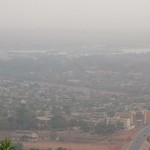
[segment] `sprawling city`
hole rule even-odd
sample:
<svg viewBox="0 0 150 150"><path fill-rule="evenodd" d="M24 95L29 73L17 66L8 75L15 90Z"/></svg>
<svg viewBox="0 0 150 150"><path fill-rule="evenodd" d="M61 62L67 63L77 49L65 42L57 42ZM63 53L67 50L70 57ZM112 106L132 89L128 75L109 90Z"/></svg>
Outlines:
<svg viewBox="0 0 150 150"><path fill-rule="evenodd" d="M150 150L150 18L150 0L0 0L0 150Z"/></svg>
<svg viewBox="0 0 150 150"><path fill-rule="evenodd" d="M141 51L141 53L112 53L107 54L89 53L80 52L75 54L71 52L57 51L40 51L13 51L1 52L1 57L2 57L0 65L0 99L1 103L0 114L0 129L1 131L0 138L10 137L17 142L21 142L27 148L39 148L38 147L48 149L52 144L54 148L58 142L61 145L72 143L72 145L64 147L71 149L79 144L82 148L83 144L88 145L89 144L108 149L108 144L110 148L116 150L124 148L125 149L127 145L138 132L150 124L150 79L150 73L149 69L150 59L150 53ZM149 137L146 132L142 143L146 141L145 138Z"/></svg>

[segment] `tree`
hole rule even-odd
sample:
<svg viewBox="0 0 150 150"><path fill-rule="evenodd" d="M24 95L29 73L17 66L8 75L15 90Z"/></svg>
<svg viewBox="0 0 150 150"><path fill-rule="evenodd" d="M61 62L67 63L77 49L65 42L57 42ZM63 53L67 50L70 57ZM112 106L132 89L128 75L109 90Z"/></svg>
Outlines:
<svg viewBox="0 0 150 150"><path fill-rule="evenodd" d="M41 150L38 148L30 148L30 150Z"/></svg>
<svg viewBox="0 0 150 150"><path fill-rule="evenodd" d="M30 150L41 150L38 148L30 148Z"/></svg>
<svg viewBox="0 0 150 150"><path fill-rule="evenodd" d="M102 123L98 123L95 127L95 132L98 134L104 134L113 133L116 129L115 125L113 124L108 124L108 125L104 122L100 122Z"/></svg>
<svg viewBox="0 0 150 150"><path fill-rule="evenodd" d="M17 150L13 143L11 139L7 138L6 138L0 141L0 150Z"/></svg>
<svg viewBox="0 0 150 150"><path fill-rule="evenodd" d="M108 117L114 117L115 113L115 111L109 111L107 114Z"/></svg>
<svg viewBox="0 0 150 150"><path fill-rule="evenodd" d="M56 129L60 130L65 129L69 126L69 124L68 120L67 120L63 117L61 115L57 115L51 118L53 119L50 120L50 124L52 129Z"/></svg>
<svg viewBox="0 0 150 150"><path fill-rule="evenodd" d="M23 144L19 142L15 143L14 145L16 148L16 150L23 150Z"/></svg>
<svg viewBox="0 0 150 150"><path fill-rule="evenodd" d="M123 123L119 121L116 123L116 126L117 130L121 130L125 127L123 127Z"/></svg>
<svg viewBox="0 0 150 150"><path fill-rule="evenodd" d="M1 118L0 121L0 130L8 130L9 128L9 124L7 118Z"/></svg>
<svg viewBox="0 0 150 150"><path fill-rule="evenodd" d="M63 110L66 114L70 114L71 112L71 106L69 105L65 105L63 106Z"/></svg>
<svg viewBox="0 0 150 150"><path fill-rule="evenodd" d="M67 149L62 147L58 147L57 150L67 150Z"/></svg>
<svg viewBox="0 0 150 150"><path fill-rule="evenodd" d="M92 128L92 124L91 124L88 122L83 120L79 120L78 123L78 127L79 125L80 129L86 132L90 131Z"/></svg>
<svg viewBox="0 0 150 150"><path fill-rule="evenodd" d="M16 123L17 127L15 128L20 129L32 129L36 127L36 123L37 121L34 113L28 108L23 104L22 104L17 108L16 113L16 121L17 125Z"/></svg>
<svg viewBox="0 0 150 150"><path fill-rule="evenodd" d="M76 119L70 119L69 122L71 127L79 126L78 125L78 120Z"/></svg>

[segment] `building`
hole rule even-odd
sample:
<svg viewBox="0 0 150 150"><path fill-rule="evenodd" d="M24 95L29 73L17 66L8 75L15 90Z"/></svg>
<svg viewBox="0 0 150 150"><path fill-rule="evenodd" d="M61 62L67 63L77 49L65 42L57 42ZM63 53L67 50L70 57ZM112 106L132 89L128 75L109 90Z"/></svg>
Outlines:
<svg viewBox="0 0 150 150"><path fill-rule="evenodd" d="M47 127L48 123L48 121L51 119L47 117L36 117L38 122L38 124L37 125L39 129L41 129Z"/></svg>
<svg viewBox="0 0 150 150"><path fill-rule="evenodd" d="M106 124L115 124L119 121L121 120L118 118L112 117L108 117L110 118L106 118Z"/></svg>
<svg viewBox="0 0 150 150"><path fill-rule="evenodd" d="M145 111L145 124L150 124L150 111Z"/></svg>
<svg viewBox="0 0 150 150"><path fill-rule="evenodd" d="M131 125L131 120L129 119L124 119L120 122L124 122L123 123L124 128L129 128Z"/></svg>
<svg viewBox="0 0 150 150"><path fill-rule="evenodd" d="M34 141L34 142L38 141L38 135L35 133L31 131L17 131L12 135L12 139L16 141Z"/></svg>
<svg viewBox="0 0 150 150"><path fill-rule="evenodd" d="M136 114L136 126L141 126L145 124L146 124L146 113L144 111L140 110L141 111L137 111Z"/></svg>
<svg viewBox="0 0 150 150"><path fill-rule="evenodd" d="M136 116L135 112L116 112L115 116L116 118L125 119L130 119L130 125L135 125L136 120Z"/></svg>
<svg viewBox="0 0 150 150"><path fill-rule="evenodd" d="M131 122L130 118L125 119L127 118L122 118L116 117L118 118L114 117L111 117L113 118L107 118L106 120L106 124L117 124L115 123L119 122L123 123L123 127L125 128L129 128L131 126Z"/></svg>

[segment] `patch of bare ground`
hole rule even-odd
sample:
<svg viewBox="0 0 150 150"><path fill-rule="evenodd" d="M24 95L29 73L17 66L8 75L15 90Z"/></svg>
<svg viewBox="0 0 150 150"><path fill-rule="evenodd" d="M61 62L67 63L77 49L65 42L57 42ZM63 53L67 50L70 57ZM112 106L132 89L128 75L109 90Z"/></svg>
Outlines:
<svg viewBox="0 0 150 150"><path fill-rule="evenodd" d="M133 129L134 130L127 131L123 131L117 134L112 135L110 136L100 137L99 140L99 142L97 138L96 142L91 140L95 140L95 138L91 137L93 138L88 137L88 142L84 142L84 139L82 144L82 142L76 142L76 143L68 141L62 142L45 141L33 142L25 142L24 145L24 149L26 150L30 150L28 149L33 148L46 149L51 148L55 150L58 147L62 147L73 150L121 150L122 146L130 141L137 132L137 130Z"/></svg>
<svg viewBox="0 0 150 150"><path fill-rule="evenodd" d="M30 148L34 148L45 149L50 148L55 149L59 147L62 147L73 150L101 150L99 149L106 150L119 150L121 149L121 145L117 145L115 144L111 145L107 144L106 145L102 144L83 144L79 143L81 144L73 143L67 143L51 142L41 142L39 143L24 143L24 148L25 150L29 150Z"/></svg>

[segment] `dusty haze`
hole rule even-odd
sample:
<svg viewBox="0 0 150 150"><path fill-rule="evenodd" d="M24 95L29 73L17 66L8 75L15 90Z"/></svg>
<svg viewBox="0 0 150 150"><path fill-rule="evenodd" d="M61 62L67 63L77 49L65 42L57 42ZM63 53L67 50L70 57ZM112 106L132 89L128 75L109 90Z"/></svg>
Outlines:
<svg viewBox="0 0 150 150"><path fill-rule="evenodd" d="M56 29L78 29L107 30L149 30L150 22L149 18L150 18L150 0L0 0L0 29L7 28L11 29L16 28L32 28L37 29L41 28Z"/></svg>

